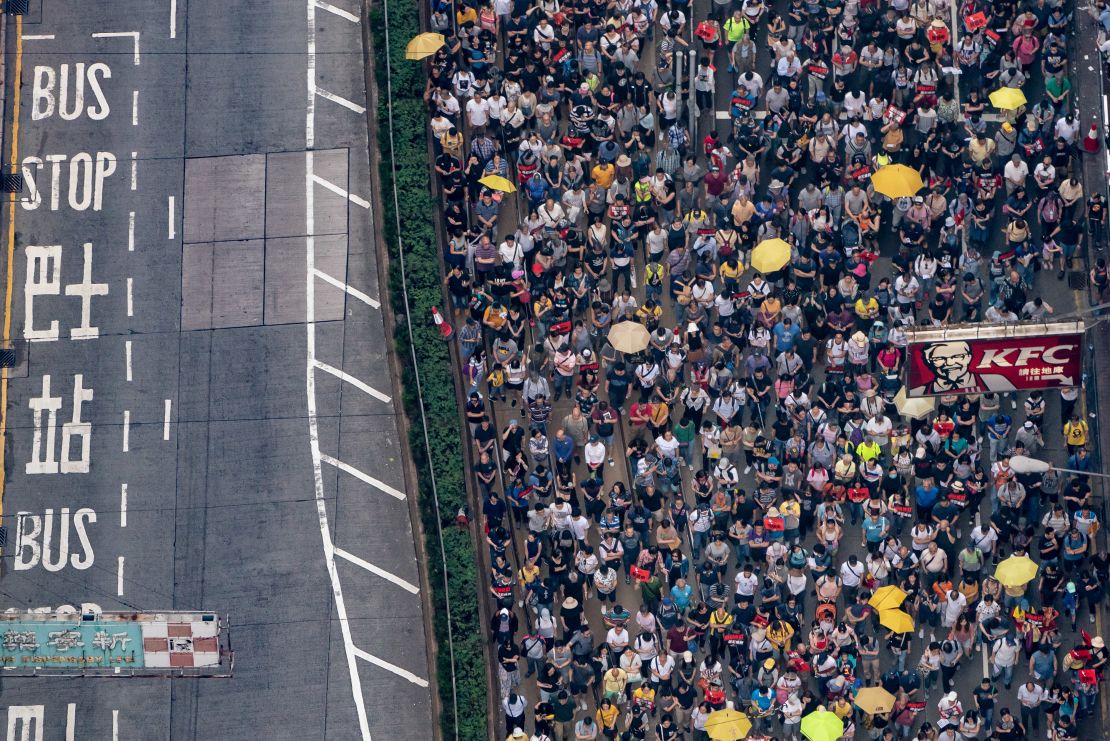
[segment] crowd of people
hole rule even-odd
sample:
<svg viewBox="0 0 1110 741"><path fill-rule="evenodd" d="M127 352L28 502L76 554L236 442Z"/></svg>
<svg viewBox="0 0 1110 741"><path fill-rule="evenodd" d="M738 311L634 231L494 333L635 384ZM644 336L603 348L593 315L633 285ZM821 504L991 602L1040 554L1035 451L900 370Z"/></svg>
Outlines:
<svg viewBox="0 0 1110 741"><path fill-rule="evenodd" d="M1079 719L1095 713L1108 652L1093 625L1110 571L1087 476L1014 471L1011 454L1048 457L1079 471L1092 469L1091 438L1080 388L1022 394L941 394L925 419L904 418L893 399L902 386L907 326L1045 319L1055 311L1043 294L1104 241L1106 203L1081 183L1082 156L1093 146L1072 104L1067 38L1073 8L1060 0L962 0L954 30L947 0L788 0L771 8L761 0L455 0L436 0L429 23L447 42L430 61L427 94L438 184L443 196L445 283L457 332L474 479L483 500L480 523L489 552L488 595L505 735L537 741L705 738L709 713L731 706L753 720L752 737L799 740L801 720L820 706L844 720L843 736L934 741L1076 739ZM871 187L871 174L891 162L913 167L926 185L913 197L887 199ZM899 586L913 629L889 629L872 604L877 589ZM790 263L765 275L749 265L756 244L775 237L792 245ZM1034 581L1004 585L993 574L1000 559L1028 554L1040 567ZM623 354L608 339L612 326L640 322L650 334L645 350ZM852 701L859 689L875 685L896 697L890 711L866 712ZM987 101L990 91L1023 88L1036 103L996 111ZM1107 296L1107 264L1099 257L1086 268L1096 297ZM960 684L960 668L976 674L985 655L989 676ZM510 180L518 192L480 182L493 174Z"/></svg>

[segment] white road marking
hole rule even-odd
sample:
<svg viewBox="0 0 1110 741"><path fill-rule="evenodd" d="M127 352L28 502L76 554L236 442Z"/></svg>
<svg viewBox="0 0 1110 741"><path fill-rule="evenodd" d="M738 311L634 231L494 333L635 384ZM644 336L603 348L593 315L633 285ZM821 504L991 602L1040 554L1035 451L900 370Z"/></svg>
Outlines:
<svg viewBox="0 0 1110 741"><path fill-rule="evenodd" d="M119 719L119 709L113 709L112 741L118 741ZM119 667L116 667L117 671L119 670Z"/></svg>
<svg viewBox="0 0 1110 741"><path fill-rule="evenodd" d="M76 713L76 703L67 703L66 736L66 741L74 741L75 737Z"/></svg>
<svg viewBox="0 0 1110 741"><path fill-rule="evenodd" d="M168 196L168 239L175 239L175 196Z"/></svg>
<svg viewBox="0 0 1110 741"><path fill-rule="evenodd" d="M315 5L320 8L352 22L357 23L359 22L359 18L354 14L330 4L321 0L316 0Z"/></svg>
<svg viewBox="0 0 1110 741"><path fill-rule="evenodd" d="M92 38L104 38L129 37L133 39L134 51L134 63L136 66L140 65L140 32L136 31L130 32L113 32L91 33Z"/></svg>
<svg viewBox="0 0 1110 741"><path fill-rule="evenodd" d="M397 675L418 686L423 687L429 687L428 681L398 666L370 654L355 647L354 652L357 657Z"/></svg>
<svg viewBox="0 0 1110 741"><path fill-rule="evenodd" d="M25 41L40 40L55 40L55 34L42 34L40 35L23 35L21 39Z"/></svg>
<svg viewBox="0 0 1110 741"><path fill-rule="evenodd" d="M128 485L122 482L121 487L120 519L120 527L124 529L127 525L127 514L128 492Z"/></svg>
<svg viewBox="0 0 1110 741"><path fill-rule="evenodd" d="M127 317L133 317L133 301L132 297L133 289L133 280L130 276L127 280Z"/></svg>
<svg viewBox="0 0 1110 741"><path fill-rule="evenodd" d="M130 189L134 192L137 188L137 152L131 152L131 174Z"/></svg>
<svg viewBox="0 0 1110 741"><path fill-rule="evenodd" d="M406 494L387 484L344 462L338 460L326 454L321 454L320 459L323 463L327 463L351 475L369 485L399 500L406 500Z"/></svg>
<svg viewBox="0 0 1110 741"><path fill-rule="evenodd" d="M132 382L133 378L132 371L132 341L128 339L125 343L126 378L126 382Z"/></svg>
<svg viewBox="0 0 1110 741"><path fill-rule="evenodd" d="M164 414L163 439L167 442L170 438L170 426L172 403L172 399L166 399L164 403Z"/></svg>
<svg viewBox="0 0 1110 741"><path fill-rule="evenodd" d="M132 125L137 127L138 121L138 104L139 90L133 91L132 112Z"/></svg>
<svg viewBox="0 0 1110 741"><path fill-rule="evenodd" d="M377 399L386 403L391 403L391 397L378 391L362 381L335 367L317 360L314 366L354 386L365 393Z"/></svg>
<svg viewBox="0 0 1110 741"><path fill-rule="evenodd" d="M122 446L122 452L129 452L129 438L130 416L130 411L126 409L123 413Z"/></svg>
<svg viewBox="0 0 1110 741"><path fill-rule="evenodd" d="M129 212L128 235L128 251L133 253L134 249L135 216L135 212Z"/></svg>
<svg viewBox="0 0 1110 741"><path fill-rule="evenodd" d="M335 184L316 175L313 175L314 182L324 187L330 191L366 209L370 209L370 203L366 200L349 192Z"/></svg>
<svg viewBox="0 0 1110 741"><path fill-rule="evenodd" d="M336 103L355 112L360 114L365 113L366 109L362 106L325 89L313 86L316 94L326 99Z"/></svg>
<svg viewBox="0 0 1110 741"><path fill-rule="evenodd" d="M339 556L350 562L367 570L383 578L413 594L419 593L419 588L410 582L368 562L336 546L334 550L335 555Z"/></svg>
<svg viewBox="0 0 1110 741"><path fill-rule="evenodd" d="M117 583L117 596L122 596L124 593L124 570L125 556L118 556Z"/></svg>
<svg viewBox="0 0 1110 741"><path fill-rule="evenodd" d="M306 112L305 125L306 259L306 402L310 449L313 467L314 495L326 566L331 584L337 619L343 640L356 715L358 719L362 741L372 741L361 681L358 670L354 645L341 584L336 566L324 492L315 389L315 269L313 160L314 134L316 53L316 23L315 0L306 0Z"/></svg>
<svg viewBox="0 0 1110 741"><path fill-rule="evenodd" d="M177 0L171 0L170 5L170 38L172 39L176 38L177 16Z"/></svg>
<svg viewBox="0 0 1110 741"><path fill-rule="evenodd" d="M375 309L379 309L381 305L379 301L326 273L316 268L314 271L315 276L327 283L346 292L352 296L362 301Z"/></svg>

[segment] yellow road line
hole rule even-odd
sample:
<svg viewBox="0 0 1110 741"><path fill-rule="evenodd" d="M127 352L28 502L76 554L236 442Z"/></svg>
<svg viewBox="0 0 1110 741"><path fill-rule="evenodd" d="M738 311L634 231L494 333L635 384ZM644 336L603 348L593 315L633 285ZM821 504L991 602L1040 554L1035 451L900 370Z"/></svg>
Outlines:
<svg viewBox="0 0 1110 741"><path fill-rule="evenodd" d="M15 251L15 221L17 206L17 193L10 193L8 234L6 252L6 279L2 343L5 348L9 346L11 339L11 317L13 294L14 259ZM19 167L18 151L22 65L22 16L15 16L15 32L16 46L13 94L13 119L11 135L11 153L10 162L13 170ZM6 479L4 467L5 461L9 368L5 367L0 370L0 518L3 514L3 503Z"/></svg>

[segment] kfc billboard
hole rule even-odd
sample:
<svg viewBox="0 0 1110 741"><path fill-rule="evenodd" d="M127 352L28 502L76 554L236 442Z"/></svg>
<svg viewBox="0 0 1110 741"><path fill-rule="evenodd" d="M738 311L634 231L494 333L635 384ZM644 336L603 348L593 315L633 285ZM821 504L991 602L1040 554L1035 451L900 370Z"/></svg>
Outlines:
<svg viewBox="0 0 1110 741"><path fill-rule="evenodd" d="M1075 386L1081 384L1084 322L1080 321L994 325L961 325L956 327L908 329L906 394L909 398L955 393L1001 392Z"/></svg>

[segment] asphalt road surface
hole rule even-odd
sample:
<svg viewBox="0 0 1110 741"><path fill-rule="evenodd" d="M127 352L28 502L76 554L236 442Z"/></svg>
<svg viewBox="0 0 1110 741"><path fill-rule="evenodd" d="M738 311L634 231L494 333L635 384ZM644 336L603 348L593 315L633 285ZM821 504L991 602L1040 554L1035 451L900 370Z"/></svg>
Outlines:
<svg viewBox="0 0 1110 741"><path fill-rule="evenodd" d="M9 738L198 739L409 738L433 724L420 588L380 305L371 209L360 6L296 0L122 0L105 4L34 0L22 22L7 18L4 162L17 161L26 181L14 208L10 333L21 360L8 381L3 522L10 536L0 583L0 610L94 603L104 610L206 610L229 616L236 667L232 679L18 678L0 675L0 721ZM13 721L33 705L40 729ZM9 235L9 207L4 203L1 235ZM16 69L23 81L15 118Z"/></svg>

